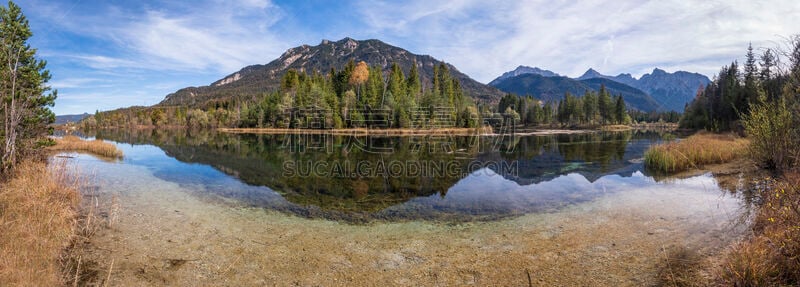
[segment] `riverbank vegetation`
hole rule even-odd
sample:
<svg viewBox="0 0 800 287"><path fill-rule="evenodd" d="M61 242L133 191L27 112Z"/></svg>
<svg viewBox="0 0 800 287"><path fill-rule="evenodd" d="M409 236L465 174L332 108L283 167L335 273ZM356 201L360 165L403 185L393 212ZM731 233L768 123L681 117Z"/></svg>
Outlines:
<svg viewBox="0 0 800 287"><path fill-rule="evenodd" d="M645 162L648 167L667 172L674 172L695 167L698 160L690 159L710 157L712 161L727 161L747 154L754 163L772 172L777 177L759 180L755 193L757 203L751 228L752 235L725 252L714 266L710 268L714 278L708 284L727 286L795 286L800 284L800 166L800 81L800 35L789 37L785 47L764 49L758 60L752 47L748 47L743 70L737 62L722 68L718 76L704 89L699 91L696 98L689 104L680 122L681 128L702 129L714 132L730 131L745 135L750 144L746 145L738 139L723 139L734 136L701 134L680 141L652 147L647 153ZM687 281L690 286L699 281Z"/></svg>
<svg viewBox="0 0 800 287"><path fill-rule="evenodd" d="M530 97L519 97L512 95L507 95L500 100L497 111L502 111L506 114L514 115L519 122L525 125L558 124L565 125L574 125L583 124L587 125L600 124L625 124L630 122L630 117L627 112L626 104L621 96L613 97L602 85L597 93L588 91L581 97L576 97L567 92L559 103L546 103L542 105L536 100Z"/></svg>
<svg viewBox="0 0 800 287"><path fill-rule="evenodd" d="M80 181L68 169L64 162L48 162L42 148L53 143L47 136L50 132L48 125L56 119L50 109L54 104L57 92L51 91L47 83L50 78L45 61L36 58L36 50L27 43L32 34L29 25L19 6L10 1L7 7L0 6L0 64L0 110L0 209L0 286L56 286L63 285L60 260L65 249L75 235L77 223Z"/></svg>
<svg viewBox="0 0 800 287"><path fill-rule="evenodd" d="M788 52L766 50L761 59L761 78L757 78L746 72L745 81L749 77L757 99L750 105L748 112L740 115L745 132L752 142L750 152L754 161L764 167L772 170L779 176L776 182L763 185L758 192L761 202L753 224L753 236L735 247L725 256L720 272L721 281L726 285L741 286L795 286L800 284L800 166L798 166L800 153L800 90L800 34L790 38ZM751 67L754 60L750 49L745 71L755 70ZM789 62L783 65L773 53L784 57Z"/></svg>
<svg viewBox="0 0 800 287"><path fill-rule="evenodd" d="M651 170L663 173L674 173L702 167L703 165L724 163L747 156L748 151L749 141L732 134L719 134L701 133L689 137L685 139L651 146L645 153L645 165Z"/></svg>
<svg viewBox="0 0 800 287"><path fill-rule="evenodd" d="M350 62L340 70L306 72L290 70L284 75L278 90L250 98L233 97L222 100L214 100L192 109L185 106L174 106L134 107L105 112L99 112L81 122L84 128L127 127L142 126L200 128L250 128L315 129L371 128L470 128L481 126L481 115L472 99L464 94L459 80L452 76L447 64L441 63L434 67L432 81L428 83L421 83L417 65L413 65L406 75L399 65L393 63L387 72L378 66L369 67L365 62Z"/></svg>
<svg viewBox="0 0 800 287"><path fill-rule="evenodd" d="M117 159L123 157L123 153L114 144L95 139L97 140L84 140L76 136L68 135L61 138L54 139L55 145L49 147L48 150L59 151L66 151L85 152L104 157Z"/></svg>
<svg viewBox="0 0 800 287"><path fill-rule="evenodd" d="M28 161L17 166L13 172L8 174L11 179L1 184L0 191L0 225L3 229L0 233L0 282L7 286L58 286L63 284L60 261L61 256L76 232L79 199L79 189L81 182L68 172L67 166L64 161L49 163L34 161Z"/></svg>
<svg viewBox="0 0 800 287"><path fill-rule="evenodd" d="M518 96L511 94L504 96L497 105L496 111L502 112L494 117L506 116L515 119L517 124L528 126L542 126L584 128L595 128L608 125L628 125L633 123L652 122L668 122L676 123L681 115L675 111L665 112L645 112L627 108L627 104L621 95L613 96L602 84L598 92L588 91L582 96L575 96L567 92L559 102L543 102L528 96Z"/></svg>

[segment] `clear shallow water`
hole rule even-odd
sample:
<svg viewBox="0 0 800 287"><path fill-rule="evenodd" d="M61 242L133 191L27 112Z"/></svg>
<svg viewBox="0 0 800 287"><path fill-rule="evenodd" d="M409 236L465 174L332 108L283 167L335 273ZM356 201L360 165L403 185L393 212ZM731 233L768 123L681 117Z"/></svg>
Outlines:
<svg viewBox="0 0 800 287"><path fill-rule="evenodd" d="M197 196L227 200L240 205L259 207L309 217L358 222L376 220L430 220L461 221L501 219L531 213L553 212L573 205L593 201L611 194L643 191L686 190L724 195L710 174L664 183L658 182L644 170L641 161L644 152L651 144L661 141L663 134L652 132L626 132L514 137L370 137L267 135L242 135L202 132L148 131L99 131L91 136L116 142L125 154L124 164L147 168L155 177L184 186Z"/></svg>
<svg viewBox="0 0 800 287"><path fill-rule="evenodd" d="M87 269L104 277L113 268L110 285L162 286L227 285L256 286L286 285L367 286L455 286L480 285L527 286L527 271L538 286L653 286L661 283L657 276L666 257L686 249L707 257L744 235L746 225L738 224L746 205L740 195L723 190L712 174L660 181L642 170L641 157L646 147L662 138L658 133L626 133L556 136L529 136L499 141L500 149L483 150L461 137L450 151L416 152L406 147L420 138L384 138L374 140L383 147L396 148L392 153L370 153L338 149L328 152L292 152L291 140L284 137L175 132L136 132L89 135L116 141L127 157L121 162L104 161L88 155L77 155L70 161L94 176L101 209L106 209L110 228L98 230L83 259L98 264ZM287 176L281 163L310 161L332 162L349 160L370 162L415 161L448 162L466 172L452 174L385 177L351 176L350 169L338 176L303 175ZM479 144L498 143L497 138L478 138ZM516 163L516 170L501 169L503 163ZM471 162L494 163L468 168ZM341 147L345 139L334 139L335 146Z"/></svg>

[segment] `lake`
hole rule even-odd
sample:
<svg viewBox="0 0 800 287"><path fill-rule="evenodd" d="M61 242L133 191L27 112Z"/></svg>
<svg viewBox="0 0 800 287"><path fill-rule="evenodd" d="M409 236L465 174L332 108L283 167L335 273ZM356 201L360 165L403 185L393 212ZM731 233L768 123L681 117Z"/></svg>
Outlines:
<svg viewBox="0 0 800 287"><path fill-rule="evenodd" d="M516 136L368 136L227 134L208 131L162 130L100 130L85 135L115 142L126 155L121 162L108 162L83 154L71 159L80 170L95 177L97 197L108 204L105 212L112 228L100 231L93 242L98 271L104 269L110 259L127 265L115 265L118 282L189 285L199 278L210 283L302 285L358 285L379 282L395 285L527 285L528 276L538 284L573 285L647 285L657 283L656 275L670 253L688 249L699 254L710 254L743 234L747 202L740 193L722 188L711 172L678 179L654 176L644 169L641 158L649 146L675 137L668 132L636 131Z"/></svg>

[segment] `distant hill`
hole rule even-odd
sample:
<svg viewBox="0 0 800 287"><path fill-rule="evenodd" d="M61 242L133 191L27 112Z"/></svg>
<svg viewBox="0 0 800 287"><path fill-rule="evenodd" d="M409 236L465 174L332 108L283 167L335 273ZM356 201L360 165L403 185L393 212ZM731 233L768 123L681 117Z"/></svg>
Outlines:
<svg viewBox="0 0 800 287"><path fill-rule="evenodd" d="M631 86L647 93L661 105L666 110L670 110L682 112L686 104L692 101L696 95L698 89L709 84L710 80L702 74L679 71L673 73L669 73L661 69L655 68L652 73L643 75L639 80L635 79L629 74L620 74L616 76L611 76L603 75L591 68L578 78L582 80L596 78L604 78Z"/></svg>
<svg viewBox="0 0 800 287"><path fill-rule="evenodd" d="M601 85L605 85L607 90L613 95L622 95L623 99L633 108L644 111L654 111L660 109L660 104L644 92L635 88L608 79L600 78L590 78L583 80L578 80L562 76L554 77L547 77L536 74L522 74L517 76L504 79L493 85L504 92L522 95L528 95L533 96L544 101L557 101L563 98L564 94L567 92L577 96L581 96L587 91L598 91Z"/></svg>
<svg viewBox="0 0 800 287"><path fill-rule="evenodd" d="M591 68L582 75L574 80L584 81L594 79L604 79L627 85L645 93L658 103L658 106L663 110L670 110L682 112L686 104L690 102L696 95L697 90L709 84L710 80L702 74L679 71L673 73L669 73L661 69L655 68L652 73L646 74L638 79L634 78L631 74L623 73L616 76L610 76L602 74ZM539 72L542 71L555 74L556 73L536 68L530 68L521 66L513 71L505 73L490 84L497 87L500 80L524 74L536 74L552 78L551 74ZM642 105L650 105L643 102Z"/></svg>
<svg viewBox="0 0 800 287"><path fill-rule="evenodd" d="M663 70L655 68L652 73L643 75L637 82L636 87L648 93L655 99L661 103L666 109L683 112L686 104L692 101L695 97L699 89L708 85L710 81L706 76L696 73L692 73L683 71L679 71L672 73L668 73Z"/></svg>
<svg viewBox="0 0 800 287"><path fill-rule="evenodd" d="M551 71L541 69L537 67L519 66L514 70L504 73L499 77L490 82L489 85L493 86L503 80L512 77L524 74L537 74L546 77L559 77L560 75Z"/></svg>
<svg viewBox="0 0 800 287"><path fill-rule="evenodd" d="M378 65L388 70L392 63L396 62L405 72L409 71L411 66L416 64L420 72L421 81L429 85L433 75L433 67L441 61L427 55L417 55L401 48L390 45L378 40L366 40L360 41L348 38L337 41L324 40L317 46L303 45L289 49L278 58L264 65L254 65L246 67L213 83L208 86L184 88L168 95L159 105L165 106L176 105L195 106L210 100L230 97L256 95L275 90L279 87L281 78L288 70L293 69L310 73L314 71L326 73L332 68L340 70L351 60L358 61L364 61L371 66ZM458 71L454 66L447 64L454 78L460 80L462 87L468 95L486 102L496 102L504 93L490 86L478 82Z"/></svg>
<svg viewBox="0 0 800 287"><path fill-rule="evenodd" d="M580 80L584 80L596 78L604 78L630 86L635 87L637 86L637 80L629 74L625 73L614 76L607 76L602 74L591 68L582 75L576 79Z"/></svg>
<svg viewBox="0 0 800 287"><path fill-rule="evenodd" d="M64 115L57 115L54 124L61 124L72 123L76 123L84 119L85 118L90 116L90 114L86 113L82 114Z"/></svg>

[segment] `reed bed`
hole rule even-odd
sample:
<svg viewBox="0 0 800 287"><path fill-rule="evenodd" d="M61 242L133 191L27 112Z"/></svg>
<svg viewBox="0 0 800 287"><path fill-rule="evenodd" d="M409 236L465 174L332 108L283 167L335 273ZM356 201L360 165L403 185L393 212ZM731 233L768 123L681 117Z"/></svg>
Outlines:
<svg viewBox="0 0 800 287"><path fill-rule="evenodd" d="M60 258L76 233L78 212L80 198L79 191L82 180L70 173L65 162L56 160L51 163L32 161L21 163L7 179L0 179L0 244L0 286L60 286L65 284L61 271Z"/></svg>
<svg viewBox="0 0 800 287"><path fill-rule="evenodd" d="M49 149L57 151L67 151L86 152L105 157L118 159L123 157L123 153L114 144L102 141L103 140L84 140L76 136L67 135L62 138L55 138L56 145L49 147Z"/></svg>
<svg viewBox="0 0 800 287"><path fill-rule="evenodd" d="M645 152L645 166L649 169L665 173L674 173L688 170L694 168L698 168L706 164L716 164L729 162L747 155L749 140L732 135L724 135L703 133L694 135L682 140L652 146Z"/></svg>

